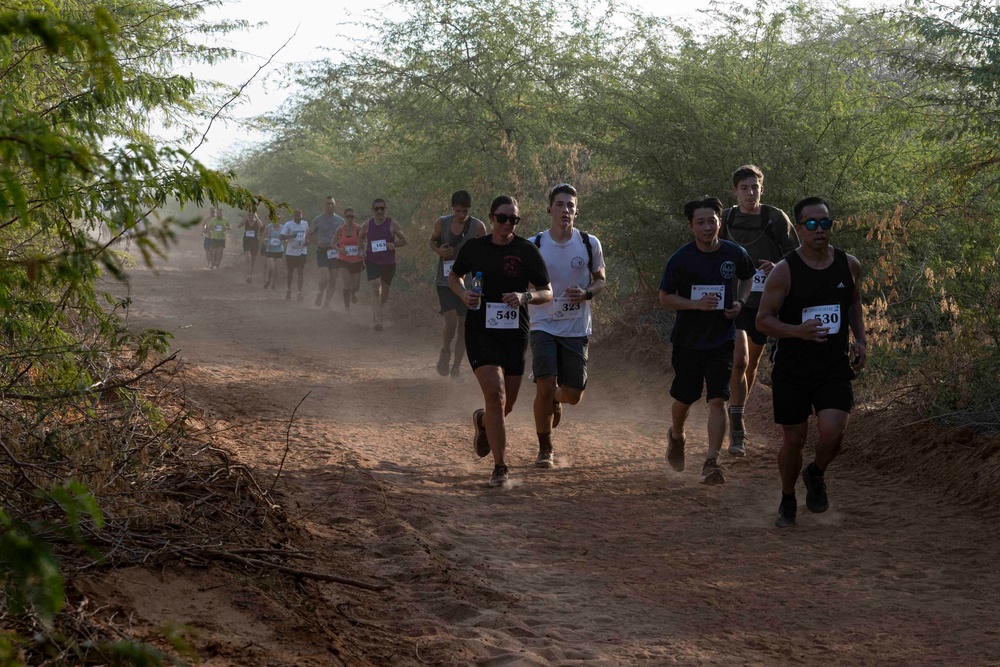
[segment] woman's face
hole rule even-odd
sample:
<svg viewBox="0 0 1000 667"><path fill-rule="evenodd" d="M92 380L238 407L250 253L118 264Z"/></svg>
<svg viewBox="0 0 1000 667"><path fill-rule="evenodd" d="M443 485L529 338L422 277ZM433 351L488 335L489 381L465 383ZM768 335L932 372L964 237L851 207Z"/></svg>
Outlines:
<svg viewBox="0 0 1000 667"><path fill-rule="evenodd" d="M502 237L512 236L518 223L513 221L510 218L518 219L518 207L513 204L505 204L498 207L490 216L493 227L493 232Z"/></svg>

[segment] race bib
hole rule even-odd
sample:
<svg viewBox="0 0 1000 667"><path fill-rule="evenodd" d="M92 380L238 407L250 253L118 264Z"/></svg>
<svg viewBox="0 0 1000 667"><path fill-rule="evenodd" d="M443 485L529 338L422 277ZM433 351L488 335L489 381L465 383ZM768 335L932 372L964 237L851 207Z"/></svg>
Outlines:
<svg viewBox="0 0 1000 667"><path fill-rule="evenodd" d="M306 233L305 231L300 231L298 232L297 232L295 237L296 239L299 243L303 243L305 241Z"/></svg>
<svg viewBox="0 0 1000 667"><path fill-rule="evenodd" d="M486 302L486 329L515 329L519 328L519 308L509 306L504 303Z"/></svg>
<svg viewBox="0 0 1000 667"><path fill-rule="evenodd" d="M752 292L763 292L766 278L766 276L763 270L758 269L754 275L752 281Z"/></svg>
<svg viewBox="0 0 1000 667"><path fill-rule="evenodd" d="M818 319L824 327L828 329L828 334L832 335L836 334L840 331L841 319L840 304L817 306L802 309L802 322L812 319Z"/></svg>
<svg viewBox="0 0 1000 667"><path fill-rule="evenodd" d="M270 246L279 246L282 244L281 243L280 239L272 238L268 240L268 242Z"/></svg>
<svg viewBox="0 0 1000 667"><path fill-rule="evenodd" d="M337 258L339 254L337 250L335 249L330 249L328 250L327 251L327 258L330 259L335 259Z"/></svg>
<svg viewBox="0 0 1000 667"><path fill-rule="evenodd" d="M373 240L371 246L372 244L372 252L383 252L387 251L387 240Z"/></svg>
<svg viewBox="0 0 1000 667"><path fill-rule="evenodd" d="M569 298L561 297L553 299L552 312L553 312L552 319L557 320L577 319L581 317L583 312L583 302L575 304L571 303Z"/></svg>
<svg viewBox="0 0 1000 667"><path fill-rule="evenodd" d="M256 236L256 232L253 230L247 230L244 235L248 238L253 238Z"/></svg>
<svg viewBox="0 0 1000 667"><path fill-rule="evenodd" d="M223 231L223 226L221 225L216 225L215 227L215 231L219 232Z"/></svg>
<svg viewBox="0 0 1000 667"><path fill-rule="evenodd" d="M347 256L352 257L357 257L359 254L359 247L356 245L349 245L344 247L344 252Z"/></svg>
<svg viewBox="0 0 1000 667"><path fill-rule="evenodd" d="M700 300L704 295L714 295L718 297L717 310L724 310L724 296L725 292L724 285L691 285L691 295L690 299L694 301Z"/></svg>
<svg viewBox="0 0 1000 667"><path fill-rule="evenodd" d="M452 271L453 263L454 265L454 260L450 260L446 261L443 261L443 277L449 277Z"/></svg>

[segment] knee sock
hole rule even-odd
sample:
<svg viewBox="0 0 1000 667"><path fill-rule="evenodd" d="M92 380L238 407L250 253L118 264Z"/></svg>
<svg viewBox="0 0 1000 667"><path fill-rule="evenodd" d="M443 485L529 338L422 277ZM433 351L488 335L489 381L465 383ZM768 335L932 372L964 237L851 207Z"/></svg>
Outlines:
<svg viewBox="0 0 1000 667"><path fill-rule="evenodd" d="M744 406L729 406L730 426L731 431L740 431L744 430Z"/></svg>
<svg viewBox="0 0 1000 667"><path fill-rule="evenodd" d="M546 433L537 433L539 444L540 450L545 450L547 451L552 449L551 432Z"/></svg>

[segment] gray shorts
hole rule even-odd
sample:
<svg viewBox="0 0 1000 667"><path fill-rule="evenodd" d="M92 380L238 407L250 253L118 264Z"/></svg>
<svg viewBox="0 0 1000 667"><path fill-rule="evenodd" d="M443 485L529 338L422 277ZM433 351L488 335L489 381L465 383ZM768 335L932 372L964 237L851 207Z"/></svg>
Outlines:
<svg viewBox="0 0 1000 667"><path fill-rule="evenodd" d="M532 353L532 369L535 380L555 376L559 385L581 390L586 389L587 379L588 347L589 340L588 336L576 337L565 337L555 336L547 332L535 330L530 332L530 342Z"/></svg>

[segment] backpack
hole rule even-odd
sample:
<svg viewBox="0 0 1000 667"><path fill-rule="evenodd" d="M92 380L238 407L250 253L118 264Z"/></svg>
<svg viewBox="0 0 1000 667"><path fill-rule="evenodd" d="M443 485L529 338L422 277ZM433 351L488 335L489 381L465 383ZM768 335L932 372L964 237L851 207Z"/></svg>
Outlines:
<svg viewBox="0 0 1000 667"><path fill-rule="evenodd" d="M588 268L591 273L593 273L593 250L590 235L585 232L580 231L581 238L586 248L588 256ZM534 237L533 242L536 247L540 248L542 235L544 233L539 233Z"/></svg>
<svg viewBox="0 0 1000 667"><path fill-rule="evenodd" d="M772 207L762 204L760 214L760 224L759 228L768 238L774 247L779 257L783 255L781 245L773 229L773 224L770 219L771 215ZM723 222L720 237L732 241L729 229L734 220L738 207L734 206L729 209L728 214Z"/></svg>

